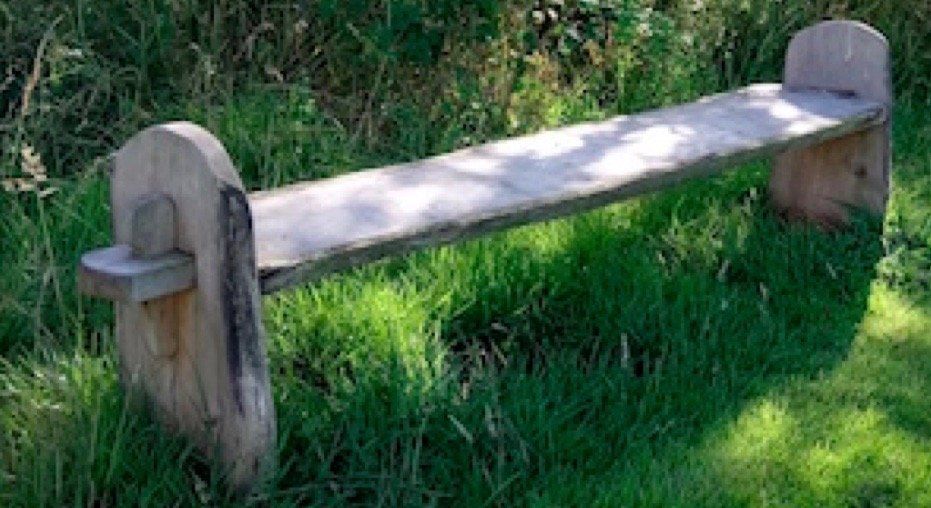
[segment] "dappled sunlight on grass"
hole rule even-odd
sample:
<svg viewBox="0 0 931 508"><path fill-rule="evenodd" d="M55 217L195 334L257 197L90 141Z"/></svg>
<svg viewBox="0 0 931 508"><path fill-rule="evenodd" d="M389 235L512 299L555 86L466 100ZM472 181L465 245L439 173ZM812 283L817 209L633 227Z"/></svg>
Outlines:
<svg viewBox="0 0 931 508"><path fill-rule="evenodd" d="M695 452L698 460L711 476L700 480L706 487L721 488L720 497L711 494L708 499L727 499L751 504L828 505L872 506L896 503L912 506L931 504L931 415L928 411L927 395L931 389L931 376L922 368L931 354L931 313L880 283L874 283L869 300L869 307L847 357L835 368L809 379L800 377L749 405L726 428L711 434Z"/></svg>
<svg viewBox="0 0 931 508"><path fill-rule="evenodd" d="M861 326L861 333L857 345L865 346L876 342L883 343L908 343L921 344L931 348L931 301L924 304L914 302L901 293L890 289L880 283L874 283L869 302L868 313Z"/></svg>
<svg viewBox="0 0 931 508"><path fill-rule="evenodd" d="M778 450L779 446L790 441L798 434L799 422L788 410L783 401L765 400L744 411L732 426L727 437L721 444L718 451L721 461L727 465L721 469L726 473L732 471L740 475L749 474L766 478L768 470L773 464L785 461L785 450ZM759 464L757 459L762 456L766 456L770 464Z"/></svg>

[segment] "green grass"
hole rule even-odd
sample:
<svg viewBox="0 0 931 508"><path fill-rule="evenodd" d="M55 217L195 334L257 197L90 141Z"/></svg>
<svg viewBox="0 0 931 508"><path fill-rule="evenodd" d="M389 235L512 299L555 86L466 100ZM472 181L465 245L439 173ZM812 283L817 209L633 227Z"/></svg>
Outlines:
<svg viewBox="0 0 931 508"><path fill-rule="evenodd" d="M280 470L253 502L278 504L659 505L921 506L931 503L931 371L926 360L931 352L931 208L931 126L922 108L904 103L897 109L894 193L888 217L882 225L863 219L847 232L826 235L805 226L780 224L766 208L766 164L754 164L729 174L570 219L527 227L457 246L435 249L362 269L265 300L272 378L278 415ZM20 293L4 293L4 334L12 352L0 366L0 499L5 505L80 504L93 500L119 505L227 503L221 479L184 442L164 435L141 410L126 406L114 368L107 304L75 298L70 280L74 256L84 247L107 242L102 176L88 176L48 199L11 198L3 253L10 269L2 280ZM54 245L31 239L38 232Z"/></svg>
<svg viewBox="0 0 931 508"><path fill-rule="evenodd" d="M527 47L536 30L522 2L487 2L500 10L495 33L465 3L445 2L433 12L414 0L308 4L313 9L257 8L250 2L231 0L209 17L204 2L48 0L14 8L0 0L0 65L10 77L0 84L0 179L20 175L24 145L37 149L58 191L48 197L0 191L0 506L328 505L591 506L931 506L931 196L931 131L926 3L727 0L692 2L615 1L622 18L606 40L582 1L567 0L579 22L593 31L601 62L554 30ZM279 434L278 467L270 481L248 499L229 498L220 473L185 441L165 433L145 411L127 402L118 382L110 303L77 296L73 270L81 252L110 243L104 154L144 125L182 117L203 124L224 142L250 190L411 159L517 133L685 100L752 80L776 79L787 37L796 29L830 13L867 19L891 37L897 96L892 200L882 224L861 216L849 230L829 234L774 218L766 198L767 166L763 160L724 175L585 214L379 263L264 299L264 310ZM29 111L21 112L22 94L41 40L49 41ZM448 46L433 61L418 60L437 36ZM392 7L409 17L402 22L378 14Z"/></svg>

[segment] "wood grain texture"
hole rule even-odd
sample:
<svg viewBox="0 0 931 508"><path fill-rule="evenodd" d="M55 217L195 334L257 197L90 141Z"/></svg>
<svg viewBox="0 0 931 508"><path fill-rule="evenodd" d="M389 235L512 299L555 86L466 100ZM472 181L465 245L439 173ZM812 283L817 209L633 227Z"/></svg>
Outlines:
<svg viewBox="0 0 931 508"><path fill-rule="evenodd" d="M889 191L889 175L891 163L889 111L892 103L892 91L888 42L882 34L865 24L851 21L825 21L800 32L791 40L786 56L784 86L791 90L828 90L883 104L888 114L882 123L868 130L803 149L791 150L775 158L770 186L770 191L775 206L788 217L811 220L829 227L841 225L849 220L849 207L861 208L879 215L884 213Z"/></svg>
<svg viewBox="0 0 931 508"><path fill-rule="evenodd" d="M196 286L188 291L144 303L125 301L116 302L116 329L123 382L149 399L160 420L191 437L205 452L219 451L219 458L228 465L232 484L246 487L254 482L270 463L275 439L274 409L270 393L254 251L251 216L239 177L221 144L206 131L190 123L173 123L147 129L133 138L115 155L111 194L115 242L125 244L132 243L140 200L159 194L169 197L176 211L175 248L194 257Z"/></svg>
<svg viewBox="0 0 931 508"><path fill-rule="evenodd" d="M262 290L266 293L311 280L330 272L421 247L441 244L512 226L565 215L666 187L688 178L705 175L747 159L796 147L815 144L867 128L884 120L884 105L823 92L787 92L778 85L760 85L704 99L698 102L597 123L584 124L490 144L420 161L251 194Z"/></svg>
<svg viewBox="0 0 931 508"><path fill-rule="evenodd" d="M173 203L169 197L162 194L155 194L142 197L135 205L133 212L131 229L132 233L131 246L133 256L144 259L162 255L173 250L177 242L176 212Z"/></svg>

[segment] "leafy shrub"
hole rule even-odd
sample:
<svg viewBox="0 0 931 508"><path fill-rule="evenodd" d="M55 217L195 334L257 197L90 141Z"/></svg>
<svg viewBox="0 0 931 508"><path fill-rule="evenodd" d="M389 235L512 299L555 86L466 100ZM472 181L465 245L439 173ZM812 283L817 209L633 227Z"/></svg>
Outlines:
<svg viewBox="0 0 931 508"><path fill-rule="evenodd" d="M895 2L814 0L810 2L749 0L312 0L260 2L234 0L220 3L204 0L0 2L0 136L4 145L0 173L15 172L24 143L36 147L54 177L81 171L142 126L171 118L180 104L207 107L221 103L246 87L309 89L322 109L371 145L393 146L400 143L420 154L590 115L642 109L757 80L778 80L785 46L792 32L824 17L845 17L870 21L891 38L897 91L927 101L931 94L931 10L926 0ZM418 141L411 138L410 125L401 125L401 117L431 125Z"/></svg>

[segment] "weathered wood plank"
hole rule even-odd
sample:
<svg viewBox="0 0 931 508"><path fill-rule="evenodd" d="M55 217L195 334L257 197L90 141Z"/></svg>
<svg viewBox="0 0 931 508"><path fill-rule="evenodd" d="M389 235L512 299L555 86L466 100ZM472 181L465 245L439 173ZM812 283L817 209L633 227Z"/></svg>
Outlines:
<svg viewBox="0 0 931 508"><path fill-rule="evenodd" d="M195 271L194 258L175 249L177 241L177 223L174 205L168 196L161 194L143 196L133 207L131 222L131 236L129 245L121 245L89 252L82 256L79 268L78 287L85 294L116 300L141 303L172 295L193 288L195 281Z"/></svg>
<svg viewBox="0 0 931 508"><path fill-rule="evenodd" d="M263 293L311 280L333 271L425 246L437 245L502 228L573 213L662 188L688 178L705 175L746 159L813 144L861 130L885 120L885 105L824 92L783 90L779 85L755 85L739 91L706 98L695 103L502 141L421 161L290 186L249 195L255 224L257 258Z"/></svg>
<svg viewBox="0 0 931 508"><path fill-rule="evenodd" d="M193 257L179 252L169 253L155 257L145 258L135 257L129 245L120 245L89 252L82 256L79 268L78 288L82 293L113 300L142 303L184 291L193 287L195 282L195 269Z"/></svg>

